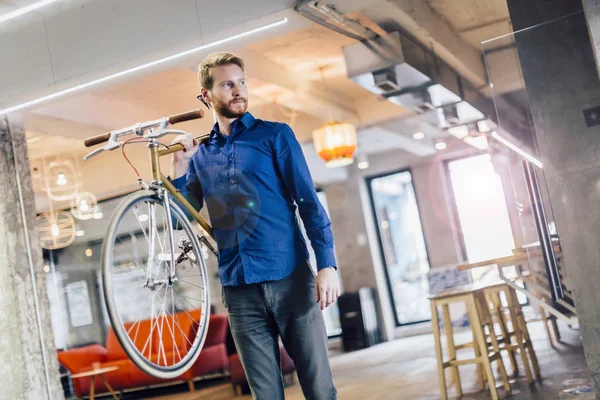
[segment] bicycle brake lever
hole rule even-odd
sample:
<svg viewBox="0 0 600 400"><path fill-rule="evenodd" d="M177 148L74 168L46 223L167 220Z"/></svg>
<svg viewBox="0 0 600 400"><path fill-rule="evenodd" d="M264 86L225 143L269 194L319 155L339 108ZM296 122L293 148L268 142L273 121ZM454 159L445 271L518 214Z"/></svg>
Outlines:
<svg viewBox="0 0 600 400"><path fill-rule="evenodd" d="M85 156L84 156L83 160L86 161L90 158L95 156L99 154L105 150L103 147L94 150Z"/></svg>
<svg viewBox="0 0 600 400"><path fill-rule="evenodd" d="M84 161L86 161L90 158L95 156L99 154L103 151L110 151L120 147L124 144L114 139L112 134L109 140L108 144L100 148L96 149L84 157Z"/></svg>

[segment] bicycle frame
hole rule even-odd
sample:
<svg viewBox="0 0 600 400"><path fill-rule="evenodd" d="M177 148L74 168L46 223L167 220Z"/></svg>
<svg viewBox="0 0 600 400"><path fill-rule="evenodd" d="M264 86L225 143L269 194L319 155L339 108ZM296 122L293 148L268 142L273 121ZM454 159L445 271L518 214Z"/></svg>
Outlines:
<svg viewBox="0 0 600 400"><path fill-rule="evenodd" d="M190 215L210 237L214 240L214 233L212 227L189 202L161 172L160 167L159 158L166 155L171 154L182 149L182 145L177 145L171 146L167 149L159 150L158 148L159 144L153 140L149 145L152 174L152 179L153 181L163 185L166 190L187 210ZM201 138L196 138L200 141Z"/></svg>

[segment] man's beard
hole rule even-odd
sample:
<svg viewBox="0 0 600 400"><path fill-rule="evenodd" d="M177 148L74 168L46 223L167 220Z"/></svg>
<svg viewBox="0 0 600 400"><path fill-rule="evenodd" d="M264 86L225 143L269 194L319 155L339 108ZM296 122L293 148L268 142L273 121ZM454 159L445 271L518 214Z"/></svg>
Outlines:
<svg viewBox="0 0 600 400"><path fill-rule="evenodd" d="M214 101L213 104L216 112L226 118L232 119L235 118L239 118L244 115L247 110L247 99L243 98L238 98L227 103L218 101ZM239 101L243 99L243 107L242 111L235 111L232 109L235 101Z"/></svg>

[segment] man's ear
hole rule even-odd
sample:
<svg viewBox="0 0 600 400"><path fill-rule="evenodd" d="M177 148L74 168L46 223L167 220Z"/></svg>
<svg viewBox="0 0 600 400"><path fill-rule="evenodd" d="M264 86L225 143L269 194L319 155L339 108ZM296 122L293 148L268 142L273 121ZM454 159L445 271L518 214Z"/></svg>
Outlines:
<svg viewBox="0 0 600 400"><path fill-rule="evenodd" d="M201 88L201 100L209 110L210 109L213 107L211 107L212 99L211 100L209 91L204 88Z"/></svg>

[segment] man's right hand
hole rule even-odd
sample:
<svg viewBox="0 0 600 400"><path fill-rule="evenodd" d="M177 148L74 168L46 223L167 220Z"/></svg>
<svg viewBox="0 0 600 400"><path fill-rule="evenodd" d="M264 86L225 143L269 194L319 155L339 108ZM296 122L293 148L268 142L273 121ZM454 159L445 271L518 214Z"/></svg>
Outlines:
<svg viewBox="0 0 600 400"><path fill-rule="evenodd" d="M184 150L173 153L171 179L176 179L182 176L187 172L189 161L196 153L198 149L198 143L191 134L187 133L176 136L170 145L179 144L183 145Z"/></svg>

